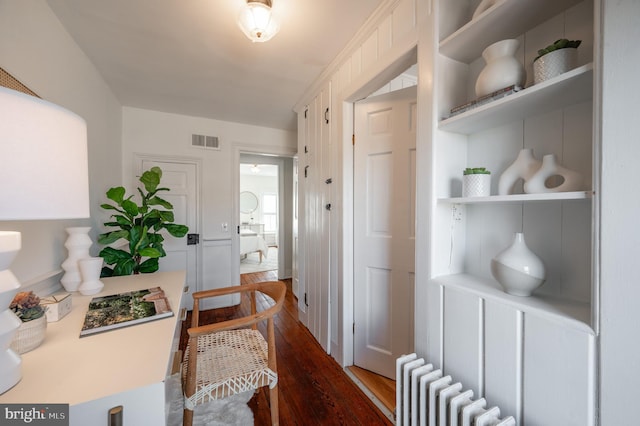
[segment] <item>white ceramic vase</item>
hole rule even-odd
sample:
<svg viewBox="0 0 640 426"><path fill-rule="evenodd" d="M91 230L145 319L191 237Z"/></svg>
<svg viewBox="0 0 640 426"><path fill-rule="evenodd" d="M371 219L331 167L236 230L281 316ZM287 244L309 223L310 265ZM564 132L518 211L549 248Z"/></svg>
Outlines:
<svg viewBox="0 0 640 426"><path fill-rule="evenodd" d="M498 195L506 195L513 194L515 184L521 179L526 182L528 180L540 169L542 162L534 157L532 149L522 149L519 153L516 159L500 176L498 184Z"/></svg>
<svg viewBox="0 0 640 426"><path fill-rule="evenodd" d="M81 259L90 257L89 252L92 242L88 234L90 227L71 227L66 229L68 237L64 245L68 251L68 258L62 263L62 267L65 273L61 279L61 283L67 292L75 292L82 281L79 268L78 261Z"/></svg>
<svg viewBox="0 0 640 426"><path fill-rule="evenodd" d="M518 85L523 86L526 79L526 73L524 68L518 59L514 56L519 46L519 41L515 39L507 39L496 42L489 46L483 51L482 56L487 64L480 73L476 82L475 89L476 95L480 97L512 85Z"/></svg>
<svg viewBox="0 0 640 426"><path fill-rule="evenodd" d="M80 272L82 277L82 281L77 290L83 295L92 295L100 292L105 285L100 280L101 271L103 264L103 258L99 257L91 257L78 260Z"/></svg>
<svg viewBox="0 0 640 426"><path fill-rule="evenodd" d="M464 176L463 174L462 197L475 197L490 196L491 176L490 174L469 174Z"/></svg>
<svg viewBox="0 0 640 426"><path fill-rule="evenodd" d="M523 233L515 233L513 241L511 245L496 256L491 262L491 271L493 276L497 280L507 293L518 296L530 296L532 292L544 283L546 276L545 266L541 259L529 249L525 242Z"/></svg>
<svg viewBox="0 0 640 426"><path fill-rule="evenodd" d="M548 193L557 192L578 191L584 189L584 178L580 173L566 168L558 164L555 154L544 155L541 167L525 182L524 189L525 193ZM560 184L554 185L550 178L559 177L563 180Z"/></svg>
<svg viewBox="0 0 640 426"><path fill-rule="evenodd" d="M538 84L544 81L555 77L569 71L577 66L577 48L564 48L548 53L534 61L533 65L534 77L534 84Z"/></svg>

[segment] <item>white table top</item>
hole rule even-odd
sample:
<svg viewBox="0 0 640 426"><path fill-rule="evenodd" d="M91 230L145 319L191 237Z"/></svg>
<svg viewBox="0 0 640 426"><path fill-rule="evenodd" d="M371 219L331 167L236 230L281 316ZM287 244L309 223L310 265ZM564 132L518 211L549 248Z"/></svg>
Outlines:
<svg viewBox="0 0 640 426"><path fill-rule="evenodd" d="M172 343L175 329L180 318L180 304L185 282L185 271L178 271L101 279L105 285L101 293L91 296L83 296L78 293L72 293L72 311L58 322L48 323L45 341L37 348L22 355L22 379L16 386L0 396L0 403L68 403L72 405L101 398L110 395L164 381L172 358ZM94 297L119 293L131 290L150 288L160 286L164 291L174 312L174 316L79 338L79 335L90 300Z"/></svg>

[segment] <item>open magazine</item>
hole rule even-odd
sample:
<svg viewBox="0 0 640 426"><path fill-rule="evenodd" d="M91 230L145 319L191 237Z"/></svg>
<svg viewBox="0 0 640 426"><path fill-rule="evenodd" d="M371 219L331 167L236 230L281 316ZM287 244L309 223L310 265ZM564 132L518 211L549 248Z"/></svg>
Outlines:
<svg viewBox="0 0 640 426"><path fill-rule="evenodd" d="M152 288L93 298L90 303L81 332L80 337L137 324L172 316L173 313L163 290L159 287Z"/></svg>

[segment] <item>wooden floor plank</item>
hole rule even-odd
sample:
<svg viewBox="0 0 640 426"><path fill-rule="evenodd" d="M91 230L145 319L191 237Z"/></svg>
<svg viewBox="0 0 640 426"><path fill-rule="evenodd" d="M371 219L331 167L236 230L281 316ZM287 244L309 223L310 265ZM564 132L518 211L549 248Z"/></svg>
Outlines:
<svg viewBox="0 0 640 426"><path fill-rule="evenodd" d="M277 357L279 380L279 403L280 425L388 425L392 424L374 404L351 380L334 359L327 355L305 326L298 321L297 299L293 295L291 289L291 280L284 280L288 288L284 307L275 319ZM254 424L258 426L271 424L268 397L268 389L262 388L248 403L254 414ZM234 307L211 310L201 313L201 324L224 320L244 315L249 309L248 300L243 299L241 304ZM273 280L278 280L274 271L263 273L247 274L241 275L241 284ZM186 330L191 318L190 313L183 325L180 348L186 347ZM258 298L259 309L269 306L270 302L269 298ZM265 327L260 327L263 334Z"/></svg>

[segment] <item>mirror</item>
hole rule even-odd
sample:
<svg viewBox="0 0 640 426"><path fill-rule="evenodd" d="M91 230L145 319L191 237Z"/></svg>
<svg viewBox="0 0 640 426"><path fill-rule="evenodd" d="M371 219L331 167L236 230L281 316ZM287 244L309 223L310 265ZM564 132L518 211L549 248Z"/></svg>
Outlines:
<svg viewBox="0 0 640 426"><path fill-rule="evenodd" d="M244 191L240 193L240 212L244 214L248 214L252 213L257 209L258 205L258 200L257 196L253 193L249 191Z"/></svg>

